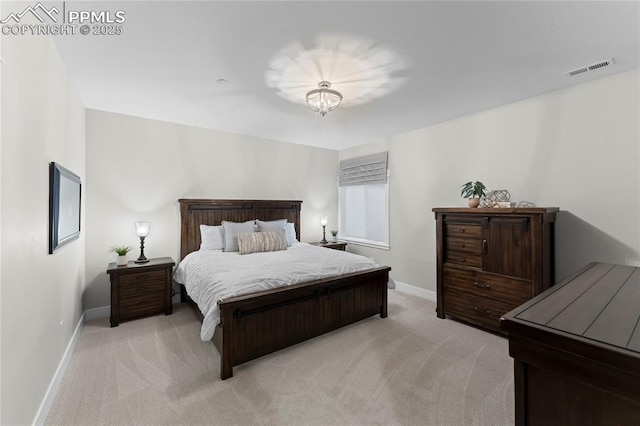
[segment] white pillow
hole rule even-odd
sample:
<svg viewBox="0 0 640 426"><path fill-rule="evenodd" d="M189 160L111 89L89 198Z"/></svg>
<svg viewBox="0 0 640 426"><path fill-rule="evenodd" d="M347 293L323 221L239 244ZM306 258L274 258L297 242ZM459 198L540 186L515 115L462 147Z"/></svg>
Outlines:
<svg viewBox="0 0 640 426"><path fill-rule="evenodd" d="M223 227L221 226L210 226L201 224L200 227L201 237L201 241L200 250L220 250L224 249L225 244L224 240Z"/></svg>
<svg viewBox="0 0 640 426"><path fill-rule="evenodd" d="M298 242L294 223L287 223L286 228L286 232L287 244L290 246L297 242Z"/></svg>
<svg viewBox="0 0 640 426"><path fill-rule="evenodd" d="M268 221L257 220L256 223L258 232L265 232L276 231L281 229L286 231L287 219L282 219L278 220Z"/></svg>
<svg viewBox="0 0 640 426"><path fill-rule="evenodd" d="M223 226L224 232L224 252L235 252L239 251L238 240L237 236L239 232L246 232L250 233L255 232L255 220L252 220L241 223L226 221L222 221L221 225Z"/></svg>
<svg viewBox="0 0 640 426"><path fill-rule="evenodd" d="M287 246L290 246L297 242L296 235L295 227L294 223L288 223L287 219L279 219L281 220L267 221L256 220L258 232L265 232L276 231L281 229L286 231Z"/></svg>

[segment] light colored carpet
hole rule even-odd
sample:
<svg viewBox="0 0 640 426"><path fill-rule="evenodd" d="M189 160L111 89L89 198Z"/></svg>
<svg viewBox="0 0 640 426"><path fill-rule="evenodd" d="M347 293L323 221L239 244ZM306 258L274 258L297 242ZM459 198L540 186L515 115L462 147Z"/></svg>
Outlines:
<svg viewBox="0 0 640 426"><path fill-rule="evenodd" d="M47 420L49 425L113 425L117 424L178 425L214 424L371 425L512 425L514 417L513 372L506 339L451 320L437 319L432 302L391 290L389 296L389 318L374 317L234 368L234 377L225 381L219 380L219 356L212 343L199 341L199 323L188 305L176 305L172 316L162 315L124 323L111 330L107 319L88 322L84 328Z"/></svg>

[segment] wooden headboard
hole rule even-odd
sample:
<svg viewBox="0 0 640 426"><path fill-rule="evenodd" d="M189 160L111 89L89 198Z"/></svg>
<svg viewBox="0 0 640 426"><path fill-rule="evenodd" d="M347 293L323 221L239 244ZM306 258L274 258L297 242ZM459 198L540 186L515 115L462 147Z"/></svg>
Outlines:
<svg viewBox="0 0 640 426"><path fill-rule="evenodd" d="M180 199L181 223L181 239L180 260L190 253L199 250L200 244L200 225L219 226L223 220L238 222L242 222L256 219L266 221L281 219L287 219L289 223L294 223L298 240L300 240L300 214L302 201L278 200L229 200L207 199Z"/></svg>

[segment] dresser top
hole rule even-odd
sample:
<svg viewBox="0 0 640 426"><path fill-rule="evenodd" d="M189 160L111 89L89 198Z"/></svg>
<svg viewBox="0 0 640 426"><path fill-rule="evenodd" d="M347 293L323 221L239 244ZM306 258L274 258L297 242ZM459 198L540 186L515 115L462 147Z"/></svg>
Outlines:
<svg viewBox="0 0 640 426"><path fill-rule="evenodd" d="M504 315L501 321L501 327L505 330L518 332L528 327L560 338L565 337L602 348L613 350L630 357L640 359L640 268L629 266L601 263L592 263L560 284L556 285L525 304Z"/></svg>
<svg viewBox="0 0 640 426"><path fill-rule="evenodd" d="M458 207L453 208L451 207L437 207L432 209L433 212L440 213L459 213L483 215L496 214L539 214L554 213L559 211L559 208L555 207L542 207L520 208L480 208Z"/></svg>

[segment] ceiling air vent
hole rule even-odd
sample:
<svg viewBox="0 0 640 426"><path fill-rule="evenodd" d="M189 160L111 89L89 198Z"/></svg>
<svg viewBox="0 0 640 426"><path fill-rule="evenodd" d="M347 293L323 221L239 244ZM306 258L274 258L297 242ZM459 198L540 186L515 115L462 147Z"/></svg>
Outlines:
<svg viewBox="0 0 640 426"><path fill-rule="evenodd" d="M567 77L571 77L588 72L612 65L614 62L613 57L608 59L600 62L585 66L572 70L568 71L564 73Z"/></svg>

